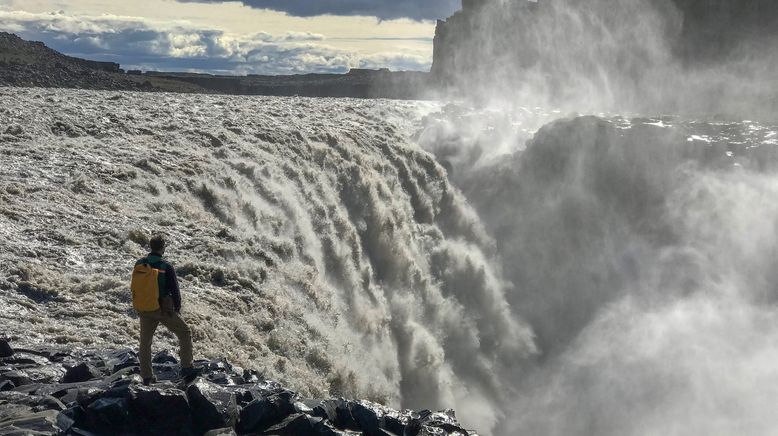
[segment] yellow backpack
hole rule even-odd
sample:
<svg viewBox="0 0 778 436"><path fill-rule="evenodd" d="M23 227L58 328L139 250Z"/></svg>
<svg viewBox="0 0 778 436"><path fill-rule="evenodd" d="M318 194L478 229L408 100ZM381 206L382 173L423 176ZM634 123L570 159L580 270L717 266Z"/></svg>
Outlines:
<svg viewBox="0 0 778 436"><path fill-rule="evenodd" d="M152 267L147 264L137 264L133 270L131 284L133 303L135 310L143 312L150 312L160 309L159 300L159 289L158 278L160 270Z"/></svg>

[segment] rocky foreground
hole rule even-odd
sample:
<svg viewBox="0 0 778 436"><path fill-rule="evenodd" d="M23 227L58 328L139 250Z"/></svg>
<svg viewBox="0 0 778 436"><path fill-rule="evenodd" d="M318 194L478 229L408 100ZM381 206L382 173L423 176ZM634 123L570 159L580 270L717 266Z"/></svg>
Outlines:
<svg viewBox="0 0 778 436"><path fill-rule="evenodd" d="M170 351L158 352L153 360L157 383L146 387L141 382L136 354L130 349L92 351L42 345L13 348L6 340L0 340L0 435L35 435L50 434L73 435L203 435L249 434L254 435L344 435L351 434L411 436L424 435L474 435L459 425L452 410L435 413L426 410L418 412L406 411L399 412L371 402L339 399L306 399L272 381L265 380L259 372L234 366L224 360L198 361L194 364L202 370L201 376L189 382L178 380L179 364Z"/></svg>

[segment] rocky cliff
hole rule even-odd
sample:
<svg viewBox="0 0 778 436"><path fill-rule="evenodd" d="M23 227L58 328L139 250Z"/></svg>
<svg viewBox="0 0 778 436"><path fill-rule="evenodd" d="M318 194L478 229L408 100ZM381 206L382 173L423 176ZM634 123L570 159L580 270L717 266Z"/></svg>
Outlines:
<svg viewBox="0 0 778 436"><path fill-rule="evenodd" d="M433 72L437 78L445 77L450 73L494 57L498 59L508 54L500 50L520 50L524 64L538 61L535 57L554 47L537 45L543 40L537 36L544 31L539 25L548 20L556 22L564 21L563 13L570 13L570 9L563 7L565 0L463 0L463 9L447 19L438 21L435 35ZM658 8L669 19L665 30L676 55L695 60L704 57L726 57L741 44L766 41L778 34L778 2L770 0L667 0L657 2ZM590 2L590 7L584 7L607 23L609 16L596 9L596 2ZM629 14L642 11L624 0L621 5ZM603 24L596 19L587 24ZM575 45L574 40L563 41ZM480 44L487 39L491 44Z"/></svg>
<svg viewBox="0 0 778 436"><path fill-rule="evenodd" d="M767 44L778 35L778 3L773 0L673 0L682 16L682 31L674 46L679 54L685 58L696 60L707 58L718 58L729 55L740 46L745 43L761 45Z"/></svg>
<svg viewBox="0 0 778 436"><path fill-rule="evenodd" d="M459 90L503 94L519 89L519 96L542 95L545 101L539 103L566 101L588 102L597 101L642 103L656 97L644 91L673 87L681 90L694 88L696 94L719 94L746 71L770 71L777 60L773 43L778 35L778 2L767 0L660 0L649 2L633 0L579 2L570 0L465 0L461 11L438 23L435 38L432 73L436 83ZM709 77L696 77L687 83L680 79L688 68L695 69L724 65L728 68L738 62L739 67L724 71L710 72ZM676 106L694 98L688 94L681 97L661 95L664 103L671 99ZM698 90L698 83L704 81L711 86ZM753 66L756 59L770 61ZM726 81L711 82L726 76ZM645 110L629 105L630 109Z"/></svg>
<svg viewBox="0 0 778 436"><path fill-rule="evenodd" d="M0 32L0 86L20 86L63 87L89 89L136 90L151 90L155 88L150 82L127 77L121 73L119 64L107 62L92 61L66 56L47 47L42 43L26 41L13 34Z"/></svg>

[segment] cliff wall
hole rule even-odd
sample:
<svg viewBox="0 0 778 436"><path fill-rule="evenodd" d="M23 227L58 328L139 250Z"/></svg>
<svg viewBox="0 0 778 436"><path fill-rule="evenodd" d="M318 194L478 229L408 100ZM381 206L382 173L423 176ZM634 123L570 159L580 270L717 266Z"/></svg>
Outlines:
<svg viewBox="0 0 778 436"><path fill-rule="evenodd" d="M778 34L778 2L767 0L658 0L649 2L638 0L592 0L584 2L569 0L465 0L461 10L446 20L438 21L434 44L432 75L437 85L451 89L503 94L509 89L525 88L520 93L542 94L546 101L572 100L581 101L602 100L645 101L642 89L667 85L666 77L680 77L684 69L770 58L768 67L746 66L747 71L770 70L776 59L773 42ZM699 93L715 92L726 85L719 84ZM676 87L685 88L690 84L677 82ZM736 72L728 71L725 75L738 76Z"/></svg>

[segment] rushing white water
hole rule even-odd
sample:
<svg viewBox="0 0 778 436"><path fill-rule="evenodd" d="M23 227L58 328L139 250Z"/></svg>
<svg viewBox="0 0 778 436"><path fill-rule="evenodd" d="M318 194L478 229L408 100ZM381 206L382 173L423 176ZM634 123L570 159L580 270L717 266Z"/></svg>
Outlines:
<svg viewBox="0 0 778 436"><path fill-rule="evenodd" d="M49 341L87 346L135 345L138 329L129 304L128 275L133 260L144 253L143 240L156 231L170 236L169 258L178 266L184 297L184 316L192 322L198 355L226 356L312 396L329 393L368 398L403 407L455 407L463 423L487 434L767 434L777 427L769 406L778 375L772 364L778 352L774 258L778 225L778 187L775 128L755 123L583 117L542 125L559 116L536 111L508 114L409 102L146 94L5 88L0 90L0 311L3 333L30 341ZM155 346L171 346L175 341L165 335Z"/></svg>

